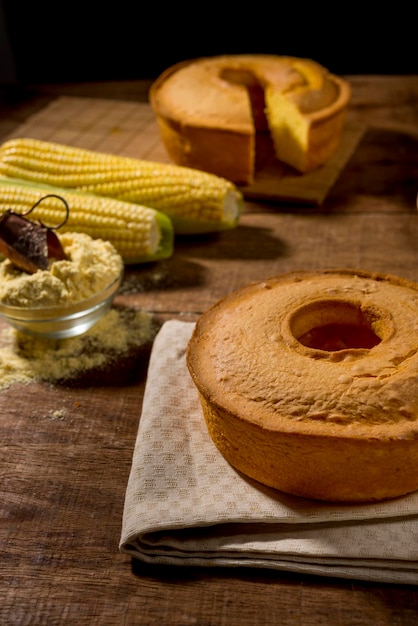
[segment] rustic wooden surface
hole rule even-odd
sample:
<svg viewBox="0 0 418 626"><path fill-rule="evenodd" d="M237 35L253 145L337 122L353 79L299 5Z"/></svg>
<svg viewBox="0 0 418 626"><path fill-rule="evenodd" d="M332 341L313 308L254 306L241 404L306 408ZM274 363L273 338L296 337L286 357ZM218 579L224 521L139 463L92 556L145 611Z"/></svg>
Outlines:
<svg viewBox="0 0 418 626"><path fill-rule="evenodd" d="M145 379L144 374L128 386L112 386L110 379L85 388L61 388L36 383L0 391L2 458L2 488L0 624L159 625L251 626L269 624L314 626L415 626L418 622L418 590L413 587L322 578L269 571L156 567L134 562L118 552L123 504L141 407ZM240 225L232 232L193 238L177 238L174 257L168 261L127 270L120 298L150 311L160 320L175 318L193 320L220 297L248 282L290 270L348 266L394 273L416 280L418 253L418 217L416 207L418 187L418 77L349 77L354 91L348 120L367 125L362 140L320 209L285 204L247 203ZM127 83L39 86L0 96L0 141L56 96L114 98L129 101L146 100L148 83Z"/></svg>

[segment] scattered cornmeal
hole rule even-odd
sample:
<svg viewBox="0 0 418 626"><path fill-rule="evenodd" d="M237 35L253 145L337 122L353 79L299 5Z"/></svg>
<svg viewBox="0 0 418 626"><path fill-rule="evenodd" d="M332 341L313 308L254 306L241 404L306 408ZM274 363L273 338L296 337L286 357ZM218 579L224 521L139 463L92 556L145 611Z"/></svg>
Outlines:
<svg viewBox="0 0 418 626"><path fill-rule="evenodd" d="M0 391L16 383L30 383L36 381L46 381L51 383L102 384L129 382L127 378L135 375L135 368L140 368L142 359L149 351L157 330L157 326L152 315L144 311L131 308L114 306L91 329L81 336L67 339L55 340L41 339L22 334L7 326L0 334Z"/></svg>

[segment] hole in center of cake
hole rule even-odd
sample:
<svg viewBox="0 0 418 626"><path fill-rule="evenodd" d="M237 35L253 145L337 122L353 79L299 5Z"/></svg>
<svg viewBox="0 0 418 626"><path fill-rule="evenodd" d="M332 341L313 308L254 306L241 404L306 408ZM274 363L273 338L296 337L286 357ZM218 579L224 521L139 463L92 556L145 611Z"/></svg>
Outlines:
<svg viewBox="0 0 418 626"><path fill-rule="evenodd" d="M368 308L359 304L338 300L328 300L314 302L299 308L290 318L290 329L292 334L303 346L314 349L331 352L350 349L370 349L379 344L384 337L385 326L382 322L385 316L372 307Z"/></svg>

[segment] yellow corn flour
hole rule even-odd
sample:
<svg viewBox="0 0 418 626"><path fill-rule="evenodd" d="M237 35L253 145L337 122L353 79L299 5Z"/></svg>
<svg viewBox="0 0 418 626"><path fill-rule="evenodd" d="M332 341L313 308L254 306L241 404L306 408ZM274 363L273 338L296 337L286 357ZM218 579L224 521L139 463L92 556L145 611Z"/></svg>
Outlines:
<svg viewBox="0 0 418 626"><path fill-rule="evenodd" d="M144 355L144 348L151 344L156 332L156 324L151 315L141 310L113 305L111 309L91 328L85 334L72 338L55 340L35 337L21 333L7 326L0 331L0 390L18 382L27 383L34 381L65 382L73 380L90 380L89 375L94 375L100 384L100 375L106 373L106 383L111 382L112 371L117 376L124 360L139 358ZM73 303L96 294L119 277L123 269L122 258L111 243L80 233L66 233L58 236L68 259L64 260L51 260L49 269L30 274L20 271L7 259L0 262L0 301L6 305L37 308Z"/></svg>
<svg viewBox="0 0 418 626"><path fill-rule="evenodd" d="M0 262L0 301L4 304L11 306L29 307L36 308L53 306L59 304L73 303L92 296L106 287L118 277L123 269L123 263L122 258L110 242L99 239L94 239L83 233L65 233L58 236L68 259L64 260L52 260L48 270L39 270L33 274L28 274L16 268L8 258Z"/></svg>
<svg viewBox="0 0 418 626"><path fill-rule="evenodd" d="M96 378L100 383L100 372L106 371L106 382L110 382L109 369L117 374L119 365L127 356L141 358L142 349L151 344L157 330L155 321L149 313L129 307L113 306L95 325L84 334L77 337L57 340L37 338L18 332L10 327L6 327L0 331L0 389L4 389L15 383L29 383L34 381L67 382L73 379L82 379L90 372L97 372Z"/></svg>

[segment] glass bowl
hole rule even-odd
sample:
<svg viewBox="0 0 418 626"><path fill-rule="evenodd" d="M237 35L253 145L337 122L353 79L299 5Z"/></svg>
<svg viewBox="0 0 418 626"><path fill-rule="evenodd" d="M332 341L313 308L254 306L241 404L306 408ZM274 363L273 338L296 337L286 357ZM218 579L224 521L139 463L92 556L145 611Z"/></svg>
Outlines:
<svg viewBox="0 0 418 626"><path fill-rule="evenodd" d="M10 325L20 332L44 338L57 339L70 338L84 333L90 328L110 309L114 297L122 281L122 274L104 289L93 296L75 303L44 308L29 308L10 306L0 303L0 316Z"/></svg>

